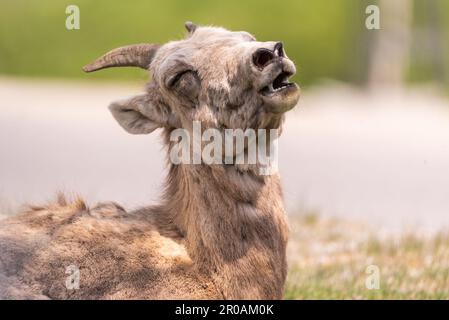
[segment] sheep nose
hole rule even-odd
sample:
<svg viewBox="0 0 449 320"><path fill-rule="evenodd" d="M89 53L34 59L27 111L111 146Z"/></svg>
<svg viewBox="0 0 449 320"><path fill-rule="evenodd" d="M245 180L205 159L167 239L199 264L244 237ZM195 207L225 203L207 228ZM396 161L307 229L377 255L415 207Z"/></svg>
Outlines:
<svg viewBox="0 0 449 320"><path fill-rule="evenodd" d="M285 57L285 51L284 53L283 43L281 42L277 42L274 47L274 50L273 50L277 56L281 57Z"/></svg>
<svg viewBox="0 0 449 320"><path fill-rule="evenodd" d="M277 42L272 50L266 49L268 48L263 48L257 49L253 55L253 62L257 67L261 69L263 68L276 58L279 57L284 57L284 53L283 46L282 42Z"/></svg>

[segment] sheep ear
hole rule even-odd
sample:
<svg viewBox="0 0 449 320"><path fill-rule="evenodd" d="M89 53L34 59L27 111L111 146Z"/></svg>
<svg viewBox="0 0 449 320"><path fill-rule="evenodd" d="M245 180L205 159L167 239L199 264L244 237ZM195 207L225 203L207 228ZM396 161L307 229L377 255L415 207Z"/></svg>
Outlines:
<svg viewBox="0 0 449 320"><path fill-rule="evenodd" d="M109 107L110 111L119 124L128 132L132 134L148 134L158 128L162 128L179 127L177 118L168 106L154 93L146 93L148 94L139 95L129 99L112 103Z"/></svg>

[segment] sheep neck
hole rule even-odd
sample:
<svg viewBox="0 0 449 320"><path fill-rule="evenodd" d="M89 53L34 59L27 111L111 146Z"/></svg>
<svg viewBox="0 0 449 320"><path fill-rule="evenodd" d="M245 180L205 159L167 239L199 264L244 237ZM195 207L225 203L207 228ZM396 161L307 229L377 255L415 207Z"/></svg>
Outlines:
<svg viewBox="0 0 449 320"><path fill-rule="evenodd" d="M184 236L187 250L198 270L212 277L217 288L225 298L281 298L286 274L286 246L288 229L286 224L279 179L278 175L266 176L258 176L249 171L243 172L234 166L217 165L213 166L203 165L171 165L167 182L165 212L173 213L171 219Z"/></svg>

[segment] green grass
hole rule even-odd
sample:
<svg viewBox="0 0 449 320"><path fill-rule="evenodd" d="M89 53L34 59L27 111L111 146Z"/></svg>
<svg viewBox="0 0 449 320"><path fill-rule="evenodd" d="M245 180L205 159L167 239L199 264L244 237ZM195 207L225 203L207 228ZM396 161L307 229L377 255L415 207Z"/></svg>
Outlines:
<svg viewBox="0 0 449 320"><path fill-rule="evenodd" d="M290 265L285 294L285 299L449 299L449 235L445 233L429 236L423 236L413 233L383 237L376 236L375 232L366 227L335 220L328 220L317 218L310 224L310 216L304 216L293 222L288 253ZM376 265L379 269L379 289L368 289L364 283L369 275L366 268L370 265Z"/></svg>
<svg viewBox="0 0 449 320"><path fill-rule="evenodd" d="M296 62L299 71L294 80L305 86L318 82L324 78L359 83L366 78L368 67L368 56L375 33L367 31L365 27L365 6L378 2L367 0L285 0L279 5L270 0L230 0L224 1L196 0L136 1L78 0L74 3L80 8L80 19L81 29L69 31L65 29L66 7L75 2L67 0L16 0L2 2L0 13L0 74L32 77L87 78L81 70L82 66L110 49L127 44L146 42L164 43L169 40L182 38L184 34L183 23L188 20L201 24L221 25L233 30L246 30L256 35L259 40L283 40L289 57ZM408 79L414 81L436 80L448 84L449 42L442 42L440 49L429 55L430 49L423 50L426 54L416 54L416 49L424 45L414 37ZM434 23L437 38L446 39L449 33L449 2L445 0L435 0L435 6L430 6L427 2L414 0L415 7L413 24L417 31L426 31ZM145 72L129 68L121 68L93 74L88 78L141 80L147 77ZM437 56L442 60L438 68L434 63Z"/></svg>
<svg viewBox="0 0 449 320"><path fill-rule="evenodd" d="M363 29L363 18L364 12L360 0L319 0L315 1L299 0L285 0L280 6L270 0L186 1L174 0L158 1L138 0L130 2L99 0L79 0L75 3L80 7L80 30L65 30L65 7L75 2L61 0L18 0L2 2L0 12L0 73L26 76L67 77L85 78L81 67L110 49L127 44L146 42L164 43L169 40L182 38L185 33L184 22L190 20L200 24L222 25L232 30L246 30L254 34L262 41L273 40L283 40L288 54L296 62L300 70L297 80L307 84L322 78L350 80L357 66L358 57L353 55L358 45L354 40ZM128 68L108 70L88 76L89 78L114 79L141 79L146 77L145 72Z"/></svg>

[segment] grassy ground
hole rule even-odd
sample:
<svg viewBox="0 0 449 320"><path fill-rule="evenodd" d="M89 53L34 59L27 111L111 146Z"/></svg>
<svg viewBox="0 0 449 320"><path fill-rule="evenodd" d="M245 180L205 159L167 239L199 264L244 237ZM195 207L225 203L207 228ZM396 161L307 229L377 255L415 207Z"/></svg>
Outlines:
<svg viewBox="0 0 449 320"><path fill-rule="evenodd" d="M367 227L330 219L321 219L313 213L292 221L291 234L288 253L290 267L284 299L449 299L449 234L443 233L430 236L418 235L416 232L392 236L374 236L374 232ZM379 267L379 289L368 289L365 283L375 279L372 265Z"/></svg>

